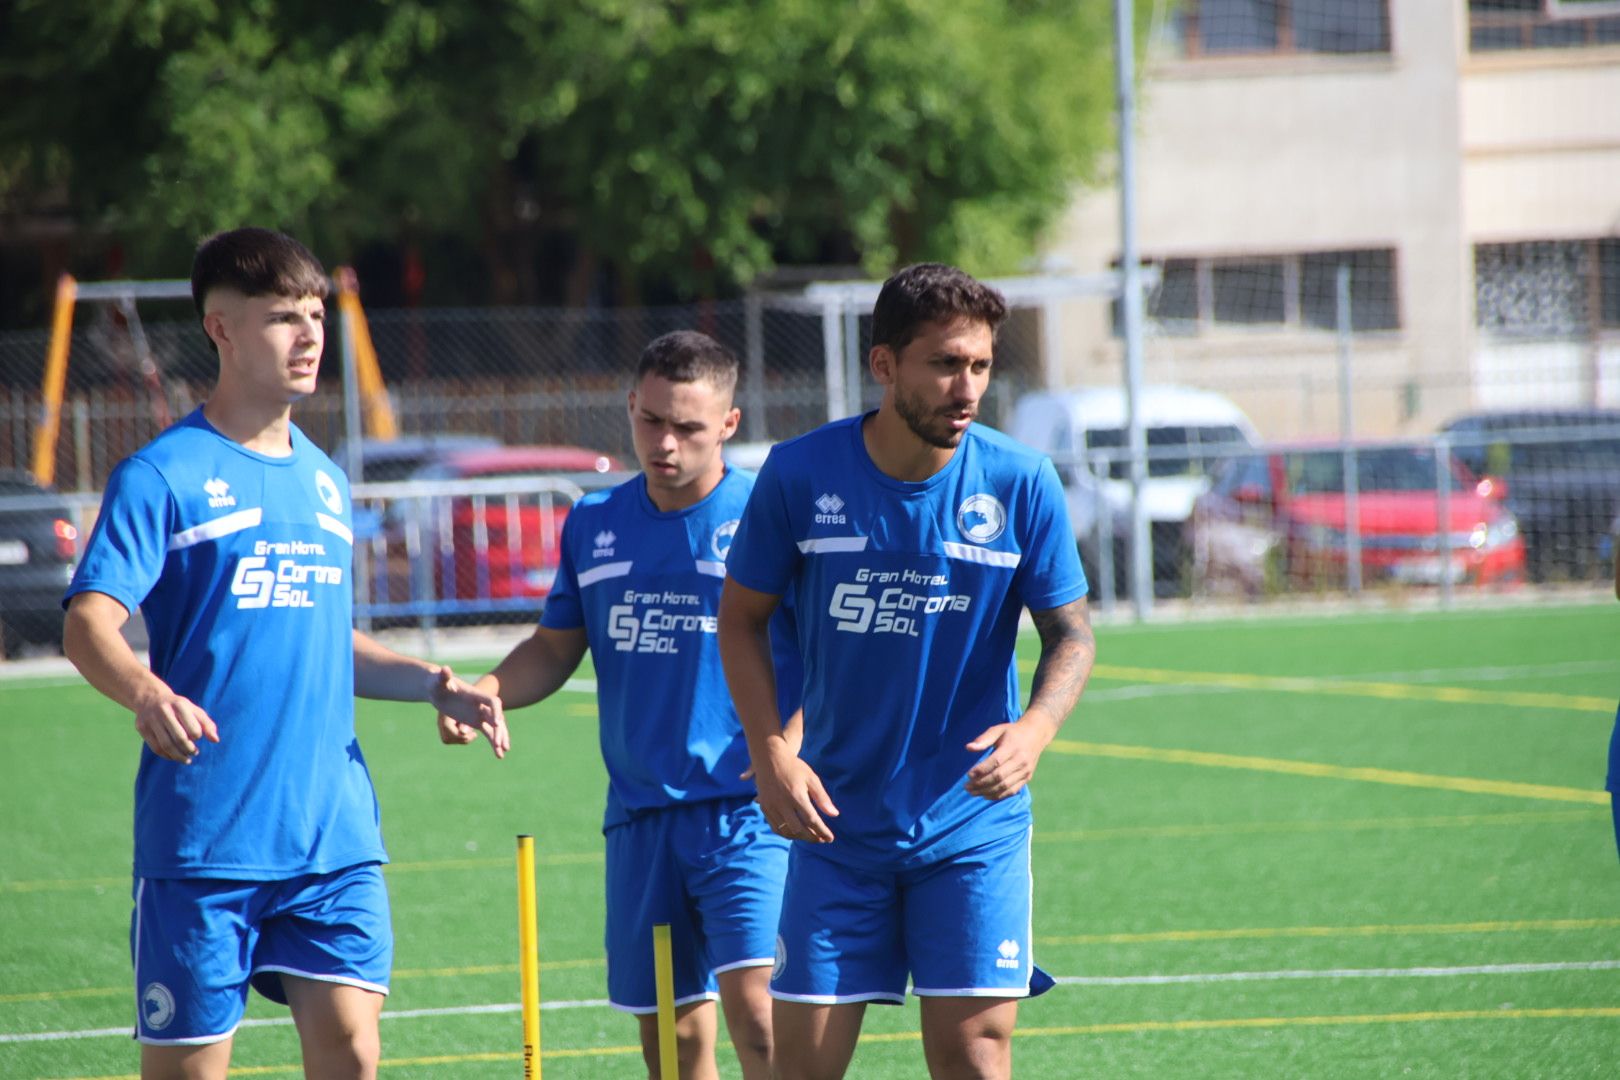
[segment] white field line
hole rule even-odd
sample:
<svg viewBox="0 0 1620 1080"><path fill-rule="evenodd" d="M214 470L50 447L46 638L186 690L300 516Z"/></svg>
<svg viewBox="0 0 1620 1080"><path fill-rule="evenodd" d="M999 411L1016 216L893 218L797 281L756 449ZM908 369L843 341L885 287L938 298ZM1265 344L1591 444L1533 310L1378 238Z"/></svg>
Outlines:
<svg viewBox="0 0 1620 1080"><path fill-rule="evenodd" d="M1305 979L1453 977L1476 975L1510 975L1576 971L1604 971L1620 969L1620 960L1495 964L1449 967L1252 971L1122 976L1056 976L1057 985L1092 987L1213 983ZM518 1002L382 1012L382 1020L511 1013L521 1010ZM105 1037L131 1037L131 1025L112 1028L30 1033L0 1033L0 1044L11 1043L78 1040ZM542 1002L542 1010L610 1007L605 998ZM290 1017L243 1020L240 1028L287 1026L293 1024Z"/></svg>
<svg viewBox="0 0 1620 1080"><path fill-rule="evenodd" d="M1068 986L1117 986L1195 984L1311 979L1458 977L1473 975L1506 975L1572 971L1597 971L1620 970L1620 959L1577 962L1521 963L1437 967L1350 969L1319 969L1134 975L1130 976L1066 976L1053 978L1057 984Z"/></svg>

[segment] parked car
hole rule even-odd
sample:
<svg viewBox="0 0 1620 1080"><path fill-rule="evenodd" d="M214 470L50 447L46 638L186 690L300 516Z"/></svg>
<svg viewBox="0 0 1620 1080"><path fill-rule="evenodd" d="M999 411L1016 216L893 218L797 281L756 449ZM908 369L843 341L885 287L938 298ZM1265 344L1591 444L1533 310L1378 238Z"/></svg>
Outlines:
<svg viewBox="0 0 1620 1080"><path fill-rule="evenodd" d="M530 445L459 450L440 456L407 477L408 482L429 485L429 493L394 497L383 514L382 545L387 553L362 598L362 611L373 616L471 615L481 617L508 612L531 613L550 590L558 566L560 532L568 511L582 492L624 471L620 461L598 450L572 446Z"/></svg>
<svg viewBox="0 0 1620 1080"><path fill-rule="evenodd" d="M379 483L403 480L443 457L459 451L500 447L500 440L489 435L443 432L430 432L385 439L369 437L360 441L361 476L349 476L351 483ZM349 466L349 443L345 441L339 443L331 457L338 466L347 470Z"/></svg>
<svg viewBox="0 0 1620 1080"><path fill-rule="evenodd" d="M1015 405L1007 434L1052 457L1065 487L1070 519L1095 596L1099 572L1100 537L1105 530L1111 537L1116 590L1122 591L1128 575L1128 539L1131 529L1131 494L1126 447L1126 398L1121 387L1037 391L1022 396ZM1212 391L1162 384L1144 388L1139 407L1148 447L1147 479L1143 489L1153 544L1155 593L1169 596L1182 591L1183 531L1195 499L1208 489L1207 470L1236 449L1253 446L1259 439L1255 426L1237 404ZM1093 467L1099 455L1107 457L1101 469Z"/></svg>
<svg viewBox="0 0 1620 1080"><path fill-rule="evenodd" d="M1262 591L1344 586L1348 576L1349 516L1343 451L1337 447L1272 451L1235 457L1215 469L1210 491L1196 500L1188 525L1187 541L1196 593L1240 592L1255 595ZM1364 583L1500 585L1525 579L1525 546L1514 517L1488 483L1478 480L1460 463L1453 460L1445 489L1450 558L1445 558L1437 454L1429 446L1361 446L1355 452L1361 574Z"/></svg>
<svg viewBox="0 0 1620 1080"><path fill-rule="evenodd" d="M1603 578L1610 572L1608 530L1620 507L1620 409L1584 408L1538 408L1469 414L1449 421L1441 430L1451 438L1453 455L1504 492L1506 504L1517 517L1526 542L1529 575L1532 580Z"/></svg>
<svg viewBox="0 0 1620 1080"><path fill-rule="evenodd" d="M60 602L76 565L79 537L72 506L51 489L37 484L29 472L0 468L0 640L5 656L15 656L27 642L60 648L65 614Z"/></svg>

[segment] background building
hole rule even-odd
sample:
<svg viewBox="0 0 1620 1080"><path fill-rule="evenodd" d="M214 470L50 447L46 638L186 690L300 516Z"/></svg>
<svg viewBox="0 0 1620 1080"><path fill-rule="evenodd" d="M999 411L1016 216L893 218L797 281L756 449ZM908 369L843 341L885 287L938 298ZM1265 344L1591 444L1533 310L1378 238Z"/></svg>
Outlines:
<svg viewBox="0 0 1620 1080"><path fill-rule="evenodd" d="M1355 428L1362 435L1423 434L1462 410L1512 404L1620 403L1620 4L1599 0L1185 0L1157 22L1142 78L1137 139L1140 246L1163 277L1148 303L1147 379L1204 385L1230 394L1275 438L1334 434L1338 423L1337 267L1350 266ZM1119 260L1117 192L1093 189L1082 193L1049 247L1050 262L1081 272L1105 269ZM1122 348L1102 305L1072 304L1064 312L1058 344L1062 377L1076 384L1118 383Z"/></svg>

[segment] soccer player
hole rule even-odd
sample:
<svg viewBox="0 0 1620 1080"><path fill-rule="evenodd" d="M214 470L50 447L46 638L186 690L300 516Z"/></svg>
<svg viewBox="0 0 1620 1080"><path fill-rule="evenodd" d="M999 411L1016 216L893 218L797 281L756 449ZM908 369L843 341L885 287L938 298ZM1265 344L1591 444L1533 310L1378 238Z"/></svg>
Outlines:
<svg viewBox="0 0 1620 1080"><path fill-rule="evenodd" d="M353 697L428 701L486 735L500 757L509 745L499 699L462 684L448 669L398 655L352 629L352 510L345 476L290 420L290 406L314 391L324 340L323 303L329 284L320 263L298 242L274 231L245 227L203 241L191 270L193 298L219 362L218 381L204 404L119 465L109 480L97 523L66 597L65 651L91 685L132 712L143 746L136 782L132 950L143 1078L224 1078L250 986L292 1009L308 1076L374 1078L379 1058L378 1018L389 983L392 941L377 798L355 733ZM119 630L138 606L146 616L151 667L137 659Z"/></svg>
<svg viewBox="0 0 1620 1080"><path fill-rule="evenodd" d="M884 393L877 411L827 425L772 449L735 536L719 617L722 656L755 767L760 805L792 845L772 983L779 1077L838 1077L848 1068L867 1002L901 1003L909 977L920 1000L925 1061L933 1077L1009 1077L1017 1001L1052 985L1031 963L1030 798L1027 787L1041 754L1076 703L1095 658L1082 573L1058 478L1049 460L974 421L991 374L994 338L1007 310L999 293L952 267L924 263L899 271L884 284L874 307L869 367ZM792 601L804 661L802 755L783 737L776 713L764 627L784 596ZM1021 611L1029 608L1041 642L1029 706L1020 715L1014 649Z"/></svg>
<svg viewBox="0 0 1620 1080"><path fill-rule="evenodd" d="M515 709L542 700L561 688L589 649L596 672L601 749L609 776L606 814L606 941L609 999L615 1008L637 1015L649 1075L658 1075L658 1039L651 927L669 922L672 934L680 1075L687 1080L716 1077L716 992L746 1079L769 1076L772 1044L768 985L788 842L773 833L754 799L746 743L725 684L716 640L716 615L732 535L755 482L752 474L727 467L720 452L740 420L732 401L739 363L731 351L699 332L674 332L651 341L640 358L627 409L641 474L613 489L588 495L572 508L564 523L558 572L538 628L477 685ZM775 715L795 717L801 679L789 621L778 618L771 627L783 657ZM441 735L447 742L468 741L474 735L441 718ZM797 728L785 734L796 746Z"/></svg>

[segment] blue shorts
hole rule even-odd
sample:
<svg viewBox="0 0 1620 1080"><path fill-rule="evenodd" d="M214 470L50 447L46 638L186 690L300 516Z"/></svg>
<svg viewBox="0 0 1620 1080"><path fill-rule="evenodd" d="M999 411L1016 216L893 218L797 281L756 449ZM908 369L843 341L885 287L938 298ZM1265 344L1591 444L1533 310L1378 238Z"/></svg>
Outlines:
<svg viewBox="0 0 1620 1080"><path fill-rule="evenodd" d="M286 1003L281 974L355 986L387 994L393 947L388 896L379 865L369 863L326 874L303 875L279 881L136 878L130 940L137 997L137 1039L151 1045L201 1045L229 1038L244 1014L250 984L269 1000Z"/></svg>
<svg viewBox="0 0 1620 1080"><path fill-rule="evenodd" d="M831 860L813 844L794 844L790 859L771 987L773 998L821 1004L869 1001L898 1004L903 1001L909 974L914 995L1015 998L1032 996L1051 984L1032 964L1030 842L1028 829L917 868L890 871L863 870Z"/></svg>
<svg viewBox="0 0 1620 1080"><path fill-rule="evenodd" d="M771 832L757 803L749 799L703 801L644 813L606 830L606 943L609 1003L621 1011L642 1014L657 1012L651 926L663 922L671 925L675 999L678 1004L718 997L716 974L736 968L771 965L789 842Z"/></svg>

